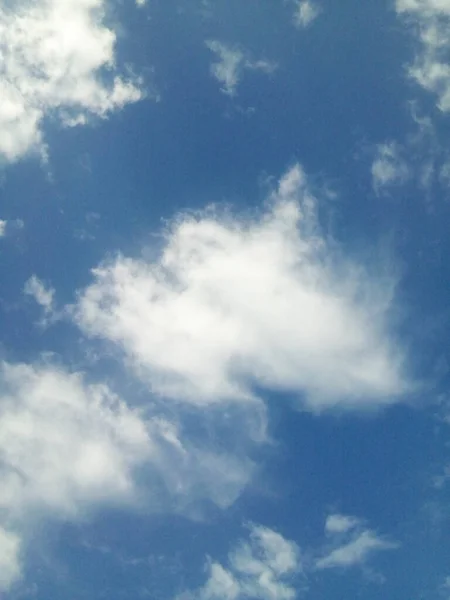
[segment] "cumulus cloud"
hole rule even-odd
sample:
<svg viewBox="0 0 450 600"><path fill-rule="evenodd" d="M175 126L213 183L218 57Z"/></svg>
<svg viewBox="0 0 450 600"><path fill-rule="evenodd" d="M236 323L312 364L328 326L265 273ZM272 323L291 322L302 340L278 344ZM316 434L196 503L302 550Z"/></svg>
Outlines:
<svg viewBox="0 0 450 600"><path fill-rule="evenodd" d="M358 518L341 515L331 515L326 519L325 530L327 534L332 536L335 540L331 549L323 556L316 561L316 568L320 570L334 568L343 569L352 567L365 565L370 558L376 553L382 551L398 549L398 544L379 536L377 533L365 527Z"/></svg>
<svg viewBox="0 0 450 600"><path fill-rule="evenodd" d="M43 124L45 118L55 119L65 127L85 123L90 116L105 117L110 113L142 98L140 82L123 76L117 71L115 47L116 35L104 22L106 0L38 0L31 2L16 0L2 5L0 9L0 126L2 133L0 140L0 156L9 161L15 161L32 151L45 155Z"/></svg>
<svg viewBox="0 0 450 600"><path fill-rule="evenodd" d="M450 3L446 0L396 0L396 9L398 14L408 20L413 26L419 41L420 47L414 62L409 69L410 76L425 89L436 95L438 107L445 112L450 111L450 66L448 58L450 49Z"/></svg>
<svg viewBox="0 0 450 600"><path fill-rule="evenodd" d="M228 556L228 563L226 567L217 562L210 562L208 580L198 591L182 594L178 600L237 600L245 598L263 600L290 600L296 597L296 592L292 583L293 577L301 573L301 566L299 549L295 543L286 539L278 533L262 526L251 525L249 541L240 541Z"/></svg>
<svg viewBox="0 0 450 600"><path fill-rule="evenodd" d="M26 542L35 521L53 519L75 520L86 517L101 506L116 506L185 512L193 503L207 499L222 507L229 506L248 482L252 472L251 461L203 447L184 434L178 423L169 420L153 408L151 417L131 408L104 385L87 383L80 374L71 374L55 367L3 363L0 372L0 537L0 572L3 566L1 584L6 588L20 575L19 552L22 542Z"/></svg>
<svg viewBox="0 0 450 600"><path fill-rule="evenodd" d="M5 236L6 232L7 222L6 220L0 220L0 238Z"/></svg>
<svg viewBox="0 0 450 600"><path fill-rule="evenodd" d="M243 75L244 71L249 70L258 71L269 74L273 72L277 67L275 63L267 60L254 60L250 59L245 51L235 46L228 45L216 40L206 41L206 45L216 56L218 60L211 65L211 73L216 80L221 84L221 90L227 95L232 96L236 95L238 85Z"/></svg>
<svg viewBox="0 0 450 600"><path fill-rule="evenodd" d="M379 144L376 149L376 154L371 169L373 188L378 193L386 190L390 187L401 184L406 182L410 175L408 165L401 155L400 147L394 142L386 142L388 143Z"/></svg>
<svg viewBox="0 0 450 600"><path fill-rule="evenodd" d="M43 308L45 313L49 313L52 312L54 303L54 289L46 287L45 285L37 276L33 275L27 281L24 287L24 293L30 296Z"/></svg>
<svg viewBox="0 0 450 600"><path fill-rule="evenodd" d="M296 6L294 14L294 23L297 27L302 28L306 28L313 23L320 14L321 10L317 3L316 3L311 0L298 0L295 4Z"/></svg>
<svg viewBox="0 0 450 600"><path fill-rule="evenodd" d="M253 218L209 213L180 216L167 233L161 254L155 261L119 256L93 270L94 282L80 294L73 315L84 333L115 343L137 372L158 394L199 405L224 401L255 402L254 384L269 389L294 391L303 405L315 411L330 407L364 407L392 403L409 388L403 376L402 353L390 333L389 312L392 301L392 285L370 278L363 268L343 256L320 229L316 214L316 200L310 192L305 174L298 164L285 173L269 200L266 213Z"/></svg>

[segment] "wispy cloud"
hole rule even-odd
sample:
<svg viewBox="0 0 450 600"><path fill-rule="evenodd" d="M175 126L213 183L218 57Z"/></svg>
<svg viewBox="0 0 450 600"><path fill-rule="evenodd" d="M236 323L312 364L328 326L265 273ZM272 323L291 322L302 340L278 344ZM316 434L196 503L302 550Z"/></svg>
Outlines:
<svg viewBox="0 0 450 600"><path fill-rule="evenodd" d="M373 188L378 194L388 190L394 186L403 184L410 178L410 170L406 161L402 156L400 146L393 141L377 145L375 157L372 164L371 171Z"/></svg>
<svg viewBox="0 0 450 600"><path fill-rule="evenodd" d="M321 9L315 1L311 0L298 0L295 2L294 23L298 28L306 28L310 26L317 18L320 15Z"/></svg>
<svg viewBox="0 0 450 600"><path fill-rule="evenodd" d="M157 262L120 257L93 270L94 282L81 293L74 311L75 319L85 333L117 344L137 373L159 394L199 405L212 404L223 401L256 402L253 385L296 392L303 405L315 411L331 407L361 408L392 403L409 388L403 373L402 351L391 336L389 314L392 298L392 281L376 281L360 265L345 257L321 230L316 215L316 200L310 191L305 173L298 164L284 174L269 200L267 211L256 219L207 212L196 216L180 216L166 234L165 245Z"/></svg>
<svg viewBox="0 0 450 600"><path fill-rule="evenodd" d="M54 298L55 290L46 286L36 275L32 275L25 284L24 289L24 293L32 297L43 309L46 314L51 313L54 307Z"/></svg>
<svg viewBox="0 0 450 600"><path fill-rule="evenodd" d="M43 128L44 117L56 117L63 126L71 126L84 123L92 116L105 117L110 113L140 99L142 95L140 82L130 77L124 77L117 71L115 47L116 35L104 22L105 0L91 0L82 2L78 0L40 0L30 3L22 0L4 4L0 9L0 97L0 126L2 133L0 141L0 156L9 161L15 161L32 151L45 155L45 142Z"/></svg>
<svg viewBox="0 0 450 600"><path fill-rule="evenodd" d="M397 543L380 536L375 532L365 527L363 523L358 519L342 515L331 515L326 519L325 532L335 540L332 547L328 550L326 554L318 559L315 564L316 568L320 570L325 569L343 569L365 565L370 558L375 554L382 551L397 549L399 547Z"/></svg>
<svg viewBox="0 0 450 600"><path fill-rule="evenodd" d="M8 589L11 585L21 577L22 572L20 560L21 546L20 537L0 526L0 591Z"/></svg>
<svg viewBox="0 0 450 600"><path fill-rule="evenodd" d="M450 64L448 59L450 48L450 4L445 0L396 0L396 7L397 13L413 25L413 30L417 36L420 47L413 63L409 68L409 74L417 83L437 96L437 104L442 111L450 111Z"/></svg>
<svg viewBox="0 0 450 600"><path fill-rule="evenodd" d="M245 71L248 70L259 71L268 74L272 73L277 67L276 63L266 60L254 60L250 59L247 52L236 46L228 45L216 40L211 40L206 42L206 46L217 56L217 61L211 65L211 73L221 85L221 90L226 94L230 96L236 96L238 85Z"/></svg>

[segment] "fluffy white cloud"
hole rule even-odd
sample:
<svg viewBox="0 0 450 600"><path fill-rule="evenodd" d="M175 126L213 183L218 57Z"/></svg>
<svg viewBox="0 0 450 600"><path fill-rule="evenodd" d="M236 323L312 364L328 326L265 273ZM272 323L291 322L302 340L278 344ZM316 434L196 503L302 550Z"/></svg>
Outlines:
<svg viewBox="0 0 450 600"><path fill-rule="evenodd" d="M152 406L152 418L129 407L105 386L86 383L80 374L71 374L51 366L35 367L28 365L2 364L0 372L0 553L0 565L4 570L2 585L6 588L19 574L18 555L21 538L26 542L35 521L43 519L77 519L88 516L95 509L106 505L185 512L198 500L208 499L223 507L230 504L248 482L252 472L251 461L201 447L183 434L181 427L165 418Z"/></svg>
<svg viewBox="0 0 450 600"><path fill-rule="evenodd" d="M6 232L7 221L5 220L0 220L0 238L5 236Z"/></svg>
<svg viewBox="0 0 450 600"><path fill-rule="evenodd" d="M406 161L402 158L399 146L394 142L388 142L377 146L376 153L371 169L373 187L377 193L381 192L392 186L401 184L406 182L410 175L409 169Z"/></svg>
<svg viewBox="0 0 450 600"><path fill-rule="evenodd" d="M45 313L49 313L53 310L54 292L54 288L47 288L41 280L34 275L33 274L27 281L24 287L24 293L34 298L37 303L43 308Z"/></svg>
<svg viewBox="0 0 450 600"><path fill-rule="evenodd" d="M238 600L244 598L262 600L290 600L296 597L295 589L292 584L292 578L301 572L300 554L297 546L294 542L287 540L278 533L265 527L253 525L251 528L249 541L241 541L237 546L228 556L228 563L227 568L216 562L211 562L209 566L209 578L203 587L193 593L189 592L182 595L178 600Z"/></svg>
<svg viewBox="0 0 450 600"><path fill-rule="evenodd" d="M9 161L15 161L31 151L45 153L43 126L44 118L55 118L65 126L85 123L90 115L105 117L109 113L141 98L142 94L139 83L131 78L124 78L116 71L115 32L104 24L105 0L38 0L31 2L24 0L3 3L0 9L0 129L0 156Z"/></svg>
<svg viewBox="0 0 450 600"><path fill-rule="evenodd" d="M206 45L217 57L217 61L211 65L211 73L221 85L221 90L226 94L233 97L236 93L238 85L245 70L259 71L269 74L273 72L277 67L275 63L265 60L251 60L245 51L237 47L227 45L216 40L206 41Z"/></svg>
<svg viewBox="0 0 450 600"><path fill-rule="evenodd" d="M95 280L80 296L74 311L76 320L86 333L115 343L155 393L200 405L227 400L255 402L253 385L296 392L304 404L313 411L335 406L360 408L393 402L409 388L402 375L402 353L389 335L389 311L392 300L392 286L370 278L363 268L345 258L320 230L316 217L316 199L311 195L303 169L296 164L282 177L268 204L267 212L258 218L222 216L207 212L196 217L180 216L166 236L165 245L157 261L119 257L93 271Z"/></svg>
<svg viewBox="0 0 450 600"><path fill-rule="evenodd" d="M379 536L373 531L364 527L360 520L355 518L342 515L331 515L326 519L325 529L326 533L334 537L336 542L330 550L323 556L316 561L316 568L320 570L323 569L338 568L343 569L363 565L376 553L381 551L392 550L398 548L398 544L383 538Z"/></svg>
<svg viewBox="0 0 450 600"><path fill-rule="evenodd" d="M299 0L295 3L296 7L294 15L294 23L297 27L301 28L305 28L312 24L312 23L319 15L321 10L317 4L311 0Z"/></svg>
<svg viewBox="0 0 450 600"><path fill-rule="evenodd" d="M436 95L439 108L443 111L450 111L450 66L448 58L450 50L450 4L448 0L396 0L396 8L398 14L409 19L418 35L421 48L409 70L411 76L423 87Z"/></svg>

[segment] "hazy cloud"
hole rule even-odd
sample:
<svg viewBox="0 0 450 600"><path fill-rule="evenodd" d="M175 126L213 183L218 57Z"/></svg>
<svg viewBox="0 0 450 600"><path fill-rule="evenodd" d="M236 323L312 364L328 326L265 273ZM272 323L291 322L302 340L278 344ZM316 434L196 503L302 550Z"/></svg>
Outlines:
<svg viewBox="0 0 450 600"><path fill-rule="evenodd" d="M402 184L408 180L410 173L407 163L402 156L400 147L394 142L389 142L377 145L376 154L371 169L373 188L378 193L382 192L393 186Z"/></svg>

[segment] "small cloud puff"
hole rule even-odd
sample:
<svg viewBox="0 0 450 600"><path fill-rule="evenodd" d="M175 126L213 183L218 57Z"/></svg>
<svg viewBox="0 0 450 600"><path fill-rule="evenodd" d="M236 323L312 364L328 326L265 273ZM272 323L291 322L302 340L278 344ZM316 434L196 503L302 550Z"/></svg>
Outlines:
<svg viewBox="0 0 450 600"><path fill-rule="evenodd" d="M311 0L298 0L296 3L296 9L294 15L294 24L298 27L303 29L308 27L316 20L320 13L321 9L317 3Z"/></svg>
<svg viewBox="0 0 450 600"><path fill-rule="evenodd" d="M55 289L46 287L45 285L36 275L32 275L25 284L24 289L24 293L32 297L43 309L46 314L52 313L54 306L54 299Z"/></svg>
<svg viewBox="0 0 450 600"><path fill-rule="evenodd" d="M231 97L236 95L238 85L245 70L259 71L265 73L270 74L277 68L276 64L267 60L251 60L245 51L237 47L225 44L216 40L211 40L206 42L206 46L217 56L217 61L211 65L211 73L216 80L220 83L222 92Z"/></svg>
<svg viewBox="0 0 450 600"><path fill-rule="evenodd" d="M377 146L374 160L371 167L372 181L373 187L377 194L387 190L391 187L396 185L400 185L406 182L410 176L410 171L406 162L401 155L401 150L398 144L394 142L387 142Z"/></svg>

